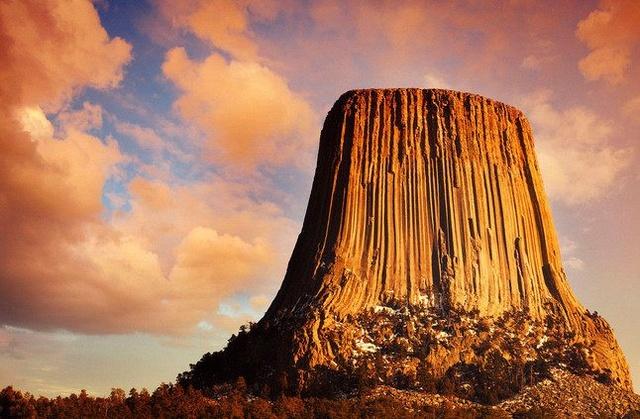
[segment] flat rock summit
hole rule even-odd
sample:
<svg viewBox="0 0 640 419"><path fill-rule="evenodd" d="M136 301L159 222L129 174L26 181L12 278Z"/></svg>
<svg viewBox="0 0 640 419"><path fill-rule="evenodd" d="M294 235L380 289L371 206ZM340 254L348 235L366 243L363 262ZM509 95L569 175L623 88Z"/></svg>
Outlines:
<svg viewBox="0 0 640 419"><path fill-rule="evenodd" d="M535 153L531 126L522 112L511 106L476 95L446 89L358 89L343 94L329 111L321 133L316 172L303 225L280 289L262 320L232 337L224 351L208 354L178 378L198 388L244 376L248 383L300 394L313 394L331 389L381 385L446 393L476 401L495 403L551 376L548 371L559 368L627 391L632 389L628 365L606 320L582 307L572 292L563 269L558 242Z"/></svg>

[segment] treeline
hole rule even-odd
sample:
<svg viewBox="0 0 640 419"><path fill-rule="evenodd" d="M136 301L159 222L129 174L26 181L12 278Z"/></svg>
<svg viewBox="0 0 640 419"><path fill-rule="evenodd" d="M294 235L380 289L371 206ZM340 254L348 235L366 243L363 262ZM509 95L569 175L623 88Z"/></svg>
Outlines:
<svg viewBox="0 0 640 419"><path fill-rule="evenodd" d="M85 391L65 397L58 396L54 398L38 397L7 387L0 392L0 418L185 418L340 418L493 418L508 417L500 411L488 408L460 407L445 405L437 407L423 406L407 406L389 396L369 399L357 396L347 399L304 398L281 396L273 400L247 394L243 380L238 380L234 385L215 390L226 393L208 397L201 390L185 389L179 385L163 384L152 393L144 389L140 391L133 389L127 394L121 389L113 389L109 397L95 397L88 395Z"/></svg>

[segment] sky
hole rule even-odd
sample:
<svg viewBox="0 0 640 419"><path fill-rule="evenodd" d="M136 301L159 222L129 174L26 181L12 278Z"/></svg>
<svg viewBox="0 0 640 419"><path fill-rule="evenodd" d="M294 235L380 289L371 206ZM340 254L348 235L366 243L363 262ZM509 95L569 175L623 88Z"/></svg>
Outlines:
<svg viewBox="0 0 640 419"><path fill-rule="evenodd" d="M162 382L170 382L205 352L221 349L240 324L259 319L279 287L303 217L312 180L320 128L326 112L343 91L366 87L439 87L478 93L516 106L525 112L533 127L539 161L560 239L565 269L574 291L584 305L609 320L629 361L637 390L640 382L640 303L640 187L640 3L635 0L386 1L200 0L170 1L7 0L0 2L0 256L0 387L10 384L37 395L69 394L83 389L101 396L113 387L153 389Z"/></svg>

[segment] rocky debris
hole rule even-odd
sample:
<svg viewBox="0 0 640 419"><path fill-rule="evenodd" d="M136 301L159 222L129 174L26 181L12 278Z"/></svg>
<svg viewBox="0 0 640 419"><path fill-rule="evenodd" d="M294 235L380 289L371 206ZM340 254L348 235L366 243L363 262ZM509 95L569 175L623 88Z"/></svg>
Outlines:
<svg viewBox="0 0 640 419"><path fill-rule="evenodd" d="M521 412L532 411L552 413L557 417L576 418L590 418L603 417L607 418L638 417L632 415L640 413L640 395L612 386L600 383L590 377L580 376L555 368L552 372L552 377L525 389L514 397L502 402L498 406L508 412L515 414Z"/></svg>
<svg viewBox="0 0 640 419"><path fill-rule="evenodd" d="M436 408L443 407L450 409L463 409L467 412L475 413L477 417L508 418L512 417L535 418L629 418L640 417L640 395L598 382L592 378L578 375L559 369L552 369L551 377L531 386L526 387L518 394L496 405L487 406L450 395L446 396L413 390L401 390L386 386L379 386L372 390L364 392L360 397L370 399L390 397L409 408L417 408L428 406Z"/></svg>
<svg viewBox="0 0 640 419"><path fill-rule="evenodd" d="M478 416L496 418L511 418L510 413L498 406L487 406L457 397L452 395L443 395L412 390L402 390L387 386L378 386L359 395L359 397L365 400L382 400L391 398L406 408L417 410L427 406L432 408L452 411L461 410L469 414L477 414Z"/></svg>

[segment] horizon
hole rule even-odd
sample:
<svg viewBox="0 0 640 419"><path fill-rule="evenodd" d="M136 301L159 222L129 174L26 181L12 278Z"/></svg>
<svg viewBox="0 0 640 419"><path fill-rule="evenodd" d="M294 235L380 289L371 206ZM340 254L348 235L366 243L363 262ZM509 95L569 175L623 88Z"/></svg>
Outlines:
<svg viewBox="0 0 640 419"><path fill-rule="evenodd" d="M7 2L0 5L0 34L9 46L1 58L0 117L2 164L0 171L0 296L0 384L44 396L65 395L85 389L92 395L107 395L112 387L153 389L162 382L171 382L205 353L221 349L241 324L260 319L280 286L307 206L323 117L342 93L370 86L417 86L471 92L514 106L525 114L532 126L537 155L561 247L564 268L573 291L586 309L599 312L611 325L629 363L636 390L640 382L640 341L637 331L640 254L638 131L640 127L640 5L633 0L510 2L483 8L463 1L445 3L422 1L368 3L363 1L267 2L144 1L79 1L72 6L60 0Z"/></svg>

